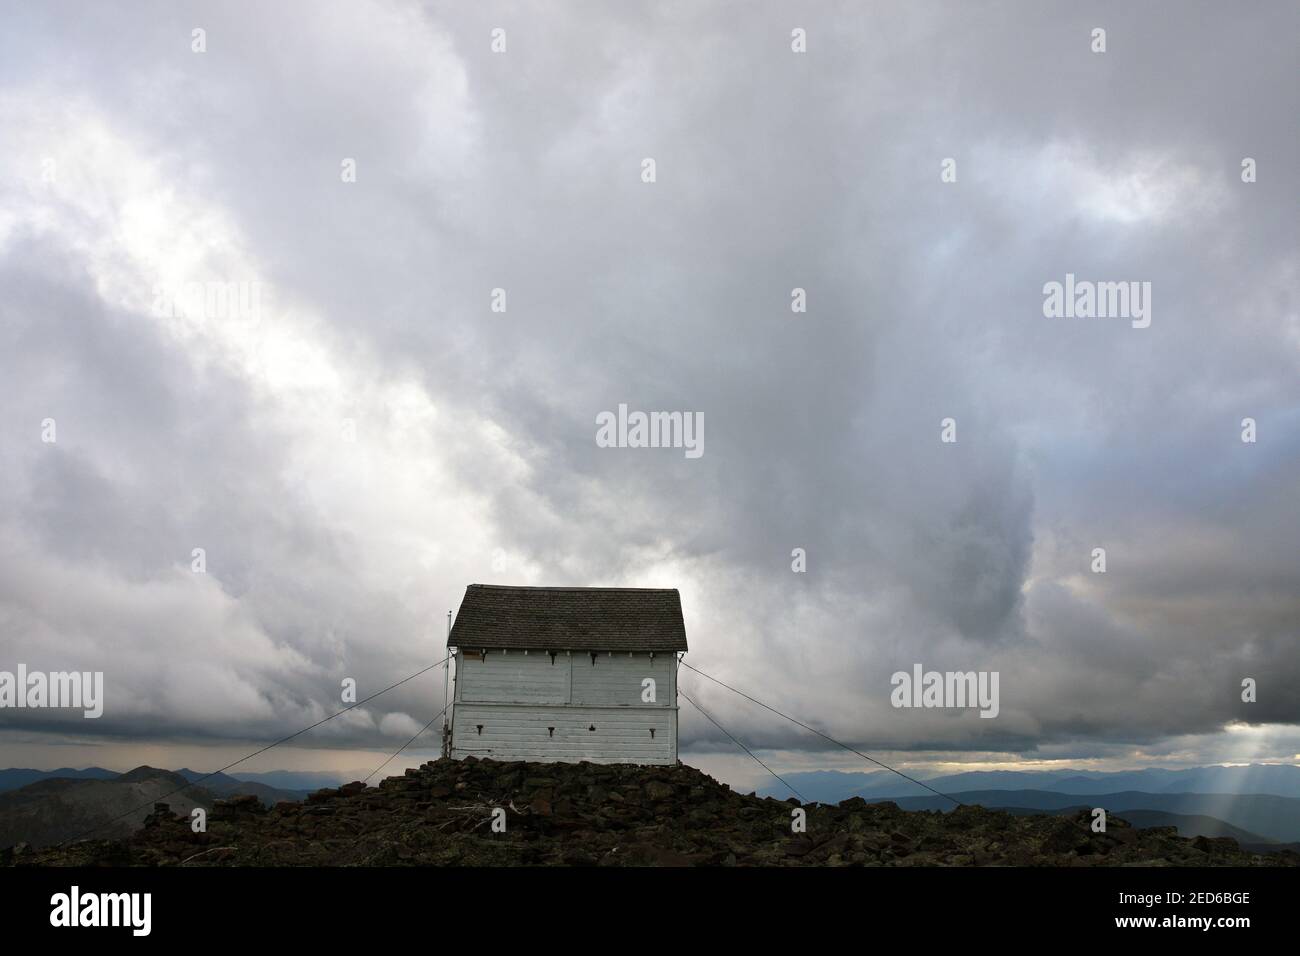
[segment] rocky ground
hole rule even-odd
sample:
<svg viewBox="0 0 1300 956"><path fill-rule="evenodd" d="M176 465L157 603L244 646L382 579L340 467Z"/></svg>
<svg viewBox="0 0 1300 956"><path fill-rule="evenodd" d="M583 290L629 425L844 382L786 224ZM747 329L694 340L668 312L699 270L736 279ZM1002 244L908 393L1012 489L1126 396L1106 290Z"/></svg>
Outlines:
<svg viewBox="0 0 1300 956"><path fill-rule="evenodd" d="M500 763L472 758L463 761L437 760L371 787L356 783L312 794L304 803L282 803L267 809L253 795L216 802L205 833L193 833L188 820L160 804L138 832L125 839L88 841L36 850L21 845L0 852L0 865L79 865L200 866L281 865L620 865L1153 866L1283 866L1300 864L1296 853L1258 855L1243 851L1232 838L1180 838L1173 827L1138 830L1111 815L1106 834L1091 833L1087 817L1018 816L971 806L948 813L900 810L894 803L868 804L856 797L835 806L807 806L807 833L791 833L792 811L798 803L738 794L694 768L616 765ZM505 832L493 832L493 809L504 809Z"/></svg>

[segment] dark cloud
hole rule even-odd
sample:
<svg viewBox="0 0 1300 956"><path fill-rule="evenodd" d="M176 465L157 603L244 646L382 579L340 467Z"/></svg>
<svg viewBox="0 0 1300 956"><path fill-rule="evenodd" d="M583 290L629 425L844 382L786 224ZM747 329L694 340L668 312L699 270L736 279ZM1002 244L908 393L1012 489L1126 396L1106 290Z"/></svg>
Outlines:
<svg viewBox="0 0 1300 956"><path fill-rule="evenodd" d="M469 581L680 586L696 663L850 740L896 752L1017 753L1196 760L1180 739L1225 760L1235 720L1274 726L1250 757L1295 746L1282 725L1299 723L1300 331L1296 316L1294 7L1288 4L903 6L702 4L631 11L607 6L221 4L145 8L44 6L18 11L0 43L0 112L7 132L0 225L3 512L0 659L108 669L118 702L93 733L153 740L272 737L334 709L343 675L373 690L437 659L445 614ZM914 664L1001 671L1000 718L891 709L889 675ZM621 404L704 413L705 456L600 448L595 415ZM1041 286L1066 275L1153 283L1153 324L1043 318ZM269 304L258 322L160 320L150 310L158 282L263 282ZM395 692L326 743L381 747L441 705L432 679ZM816 752L816 741L686 676L708 710L756 746ZM688 708L683 744L726 747ZM1262 680L1258 705L1238 698L1245 676ZM809 53L789 53L792 27L808 29ZM1237 439L1245 416L1260 422L1257 445ZM507 29L508 53L489 52L489 29ZM1107 53L1088 51L1092 27L1108 29ZM1107 575L1088 571L1094 547L1107 548ZM1242 157L1258 160L1259 182L1240 182ZM790 572L792 548L808 550L808 574ZM790 313L792 288L807 289L808 313ZM58 420L58 443L39 442L43 418ZM194 26L207 29L208 53L189 51ZM190 572L193 547L207 550L208 574ZM945 417L957 419L957 444L938 441ZM639 181L642 158L656 158L658 182ZM939 183L944 158L957 159L958 182ZM488 308L495 287L508 290L506 314ZM351 157L359 181L340 183L340 161Z"/></svg>

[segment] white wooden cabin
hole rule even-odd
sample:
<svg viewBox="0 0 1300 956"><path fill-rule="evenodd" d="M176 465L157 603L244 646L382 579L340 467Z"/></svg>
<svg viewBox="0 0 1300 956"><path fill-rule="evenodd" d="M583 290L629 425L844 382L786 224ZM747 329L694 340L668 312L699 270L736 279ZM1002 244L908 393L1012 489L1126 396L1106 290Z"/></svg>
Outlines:
<svg viewBox="0 0 1300 956"><path fill-rule="evenodd" d="M676 764L678 739L677 654L687 649L679 592L673 589L513 587L470 584L447 640L455 660L455 684L448 748L452 758L476 757L508 761Z"/></svg>

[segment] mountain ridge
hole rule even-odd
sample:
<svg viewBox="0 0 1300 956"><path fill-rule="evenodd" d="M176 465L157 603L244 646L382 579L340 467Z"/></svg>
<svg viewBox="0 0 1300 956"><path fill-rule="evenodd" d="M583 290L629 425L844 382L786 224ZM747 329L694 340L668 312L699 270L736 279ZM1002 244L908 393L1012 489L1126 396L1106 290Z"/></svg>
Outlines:
<svg viewBox="0 0 1300 956"><path fill-rule="evenodd" d="M93 829L119 838L142 826L154 801L165 800L187 813L197 807L210 811L221 797L249 796L267 805L305 799L306 792L278 790L259 783L251 783L217 775L196 786L193 781L203 776L192 771L174 772L144 765L109 777L49 777L0 793L0 847L24 843L38 847L61 842Z"/></svg>

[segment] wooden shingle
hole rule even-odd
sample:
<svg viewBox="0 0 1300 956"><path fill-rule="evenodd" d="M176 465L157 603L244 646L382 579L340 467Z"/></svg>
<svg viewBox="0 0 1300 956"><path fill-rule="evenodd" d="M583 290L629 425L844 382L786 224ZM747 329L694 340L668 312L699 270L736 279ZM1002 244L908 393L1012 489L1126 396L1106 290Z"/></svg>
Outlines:
<svg viewBox="0 0 1300 956"><path fill-rule="evenodd" d="M679 592L673 589L529 587L469 584L448 639L448 646L469 649L514 649L663 652L686 651L687 645Z"/></svg>

